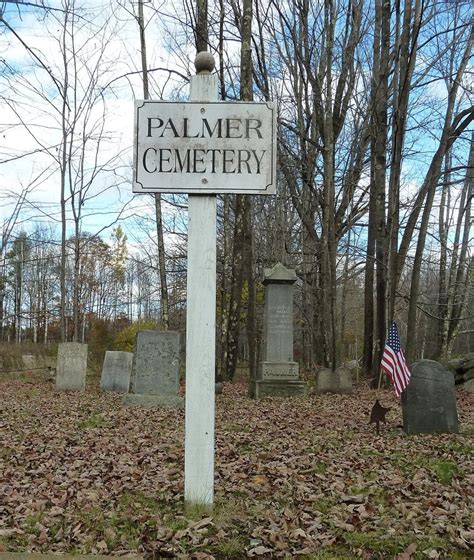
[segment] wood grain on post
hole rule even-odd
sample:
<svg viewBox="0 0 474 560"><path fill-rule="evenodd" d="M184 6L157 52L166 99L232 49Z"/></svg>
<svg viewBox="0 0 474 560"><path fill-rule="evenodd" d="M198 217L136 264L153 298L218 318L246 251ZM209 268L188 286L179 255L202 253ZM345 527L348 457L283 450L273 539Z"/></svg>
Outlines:
<svg viewBox="0 0 474 560"><path fill-rule="evenodd" d="M196 505L211 508L214 500L214 427L215 405L215 335L216 313L216 195L189 195L188 204L188 255L186 353L186 409L185 432L185 506L190 507ZM218 100L217 87L217 77L210 74L214 68L214 59L209 52L202 52L197 55L195 63L197 74L191 78L191 101L213 102Z"/></svg>

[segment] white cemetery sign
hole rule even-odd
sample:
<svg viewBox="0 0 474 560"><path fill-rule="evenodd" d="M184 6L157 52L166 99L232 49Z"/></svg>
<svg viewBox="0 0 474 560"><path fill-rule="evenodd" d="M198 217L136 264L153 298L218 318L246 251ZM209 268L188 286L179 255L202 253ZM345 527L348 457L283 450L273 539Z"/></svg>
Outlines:
<svg viewBox="0 0 474 560"><path fill-rule="evenodd" d="M276 111L273 103L255 103L217 102L218 77L211 74L214 67L214 58L208 52L202 52L197 55L195 63L197 75L191 77L191 100L186 103L139 101L135 107L134 175L133 191L139 193L188 193L188 243L185 422L185 503L212 507L214 496L215 338L216 294L216 193L273 194L276 188Z"/></svg>
<svg viewBox="0 0 474 560"><path fill-rule="evenodd" d="M134 185L132 190L137 193L154 192L201 194L209 193L275 194L276 185L276 111L273 103L215 102L199 102L193 101L182 103L159 101L136 101L135 107Z"/></svg>

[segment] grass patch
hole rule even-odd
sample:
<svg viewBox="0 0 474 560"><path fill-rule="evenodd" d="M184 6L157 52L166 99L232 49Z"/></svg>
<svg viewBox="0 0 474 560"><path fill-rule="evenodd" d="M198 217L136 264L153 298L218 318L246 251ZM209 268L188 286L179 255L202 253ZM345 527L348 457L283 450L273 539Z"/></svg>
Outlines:
<svg viewBox="0 0 474 560"><path fill-rule="evenodd" d="M163 520L165 526L175 532L187 529L189 525L189 521L185 518L181 516L176 516L174 517L170 515L166 515Z"/></svg>
<svg viewBox="0 0 474 560"><path fill-rule="evenodd" d="M247 443L244 443L240 445L238 449L240 454L248 454L252 452L254 448L253 447L253 446Z"/></svg>
<svg viewBox="0 0 474 560"><path fill-rule="evenodd" d="M223 431L225 431L231 433L251 433L252 431L250 427L248 426L241 425L237 424L229 424L223 426Z"/></svg>
<svg viewBox="0 0 474 560"><path fill-rule="evenodd" d="M474 445L467 443L462 443L457 441L453 441L445 446L445 451L452 452L470 456L474 453ZM474 435L474 429L473 431L472 435Z"/></svg>
<svg viewBox="0 0 474 560"><path fill-rule="evenodd" d="M111 531L104 530L104 536L106 541L109 546L114 546L119 542L123 544L125 541L130 548L134 548L138 547L143 524L137 520L127 518L113 517L111 521L111 525L114 535L113 539L109 536Z"/></svg>
<svg viewBox="0 0 474 560"><path fill-rule="evenodd" d="M0 446L0 459L4 460L4 461L8 462L13 454L13 449L12 449L8 447Z"/></svg>
<svg viewBox="0 0 474 560"><path fill-rule="evenodd" d="M103 510L97 507L93 507L93 508L85 510L81 510L78 516L78 518L85 528L91 531L98 531L103 532L106 528L109 522L105 517Z"/></svg>
<svg viewBox="0 0 474 560"><path fill-rule="evenodd" d="M42 512L39 512L34 514L30 514L26 516L24 525L26 533L35 534L39 534L40 530L36 527L39 522L41 525L44 515Z"/></svg>
<svg viewBox="0 0 474 560"><path fill-rule="evenodd" d="M312 472L316 474L324 475L327 473L328 467L326 463L322 462L318 462L314 464L312 468Z"/></svg>
<svg viewBox="0 0 474 560"><path fill-rule="evenodd" d="M232 558L247 558L245 548L246 544L241 537L233 537L235 538L230 538L220 543L214 548L214 552L218 558L223 558L227 559Z"/></svg>
<svg viewBox="0 0 474 560"><path fill-rule="evenodd" d="M121 496L118 503L119 509L128 513L143 513L144 510L149 513L155 514L158 513L162 513L166 510L166 506L160 500L155 497L139 493L126 493Z"/></svg>
<svg viewBox="0 0 474 560"><path fill-rule="evenodd" d="M378 479L379 475L376 471L372 470L365 470L363 474L364 479L368 481L373 481Z"/></svg>
<svg viewBox="0 0 474 560"><path fill-rule="evenodd" d="M207 516L211 515L212 507L207 506L202 504L185 504L185 517L193 521L197 521Z"/></svg>
<svg viewBox="0 0 474 560"><path fill-rule="evenodd" d="M86 419L83 420L78 423L78 428L83 430L90 429L101 428L107 426L107 422L103 416L99 414L95 414Z"/></svg>
<svg viewBox="0 0 474 560"><path fill-rule="evenodd" d="M416 560L421 560L427 558L423 551L429 549L435 549L443 554L449 554L450 560L454 560L456 556L449 541L435 537L418 539L413 536L403 535L398 535L388 536L384 534L376 532L359 532L347 532L341 533L341 537L351 548L362 549L376 554L375 558L383 559L390 558L403 552L410 544L415 543L417 547L413 557Z"/></svg>
<svg viewBox="0 0 474 560"><path fill-rule="evenodd" d="M450 461L442 460L435 460L431 462L431 467L433 471L436 475L439 481L440 482L445 485L450 485L454 477L458 472L458 468L456 464Z"/></svg>
<svg viewBox="0 0 474 560"><path fill-rule="evenodd" d="M18 393L28 398L35 397L37 397L40 393L41 392L39 388L28 383L28 386L25 386L19 389L18 388ZM23 381L28 382L27 376L22 374L25 379L22 379Z"/></svg>
<svg viewBox="0 0 474 560"><path fill-rule="evenodd" d="M313 510L325 515L329 513L330 508L332 507L332 503L329 499L322 497L323 498L318 498L313 504Z"/></svg>
<svg viewBox="0 0 474 560"><path fill-rule="evenodd" d="M299 557L305 560L354 560L354 554L344 546L328 546L314 554L305 555Z"/></svg>
<svg viewBox="0 0 474 560"><path fill-rule="evenodd" d="M217 529L222 528L227 528L231 526L235 527L236 523L245 522L249 517L258 516L259 512L258 507L248 503L248 501L244 499L240 499L233 494L231 497L220 497L216 500L213 511L213 517Z"/></svg>

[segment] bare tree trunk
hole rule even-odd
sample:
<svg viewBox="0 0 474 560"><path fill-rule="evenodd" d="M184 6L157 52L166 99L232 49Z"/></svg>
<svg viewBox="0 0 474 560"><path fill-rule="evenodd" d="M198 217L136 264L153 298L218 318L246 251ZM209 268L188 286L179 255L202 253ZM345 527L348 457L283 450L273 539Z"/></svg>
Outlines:
<svg viewBox="0 0 474 560"><path fill-rule="evenodd" d="M167 285L166 264L161 202L161 193L154 193L155 203L155 210L158 254L160 283L161 307L160 311L161 319L161 323L163 330L169 330L169 297ZM149 92L145 30L143 7L143 0L138 0L138 22L140 33L140 42L143 88L144 100L149 99ZM207 0L201 0L206 5L207 7Z"/></svg>
<svg viewBox="0 0 474 560"><path fill-rule="evenodd" d="M207 24L208 16L208 0L197 0L197 13L195 35L196 49L197 53L208 50L208 22Z"/></svg>
<svg viewBox="0 0 474 560"><path fill-rule="evenodd" d="M333 114L333 104L332 61L333 60L335 8L333 0L324 0L324 24L326 39L325 63L326 67L325 115L323 119L323 192L321 250L321 281L322 293L323 329L325 344L325 364L335 369L337 364L336 339L336 249L335 226L335 195L334 172L334 154L335 146Z"/></svg>
<svg viewBox="0 0 474 560"><path fill-rule="evenodd" d="M219 372L219 380L221 381L226 377L227 355L227 346L229 323L229 315L230 311L229 306L230 300L230 296L228 292L229 286L228 279L231 273L231 243L230 220L230 200L229 195L224 195L223 226L223 262L221 288L221 326Z"/></svg>
<svg viewBox="0 0 474 560"><path fill-rule="evenodd" d="M79 301L80 297L80 287L79 283L80 269L80 231L78 226L78 222L76 222L76 226L74 244L74 257L73 280L73 329L74 327L73 338L73 342L79 342L80 338L80 315L79 311L80 303Z"/></svg>
<svg viewBox="0 0 474 560"><path fill-rule="evenodd" d="M251 199L248 194L243 201L243 229L244 241L243 245L244 257L243 262L248 289L247 316L246 327L249 352L249 358L248 362L250 381L256 377L256 299L254 249L252 222L252 206ZM243 0L241 27L241 85L240 97L242 101L253 101L252 61L252 52L251 48L252 30L252 0Z"/></svg>
<svg viewBox="0 0 474 560"><path fill-rule="evenodd" d="M462 311L466 306L470 273L473 262L468 253L471 239L470 238L472 202L474 195L474 132L471 137L471 142L466 177L460 203L460 210L456 227L451 272L448 289L449 301L451 309L450 321L446 325L445 329L446 333L444 344L442 348L442 356L447 357L451 352L453 343L462 319ZM459 244L461 229L463 229L461 242ZM464 218L464 228L461 227Z"/></svg>
<svg viewBox="0 0 474 560"><path fill-rule="evenodd" d="M68 18L69 14L67 10L64 13L64 21L62 31L62 44L63 48L62 59L64 71L64 81L62 91L62 101L61 124L62 137L60 163L60 195L61 217L61 248L60 271L60 338L61 342L67 342L66 313L66 232L67 228L66 211L66 199L65 195L66 183L67 151L67 147L68 125L66 117L66 112L68 108L67 100L69 85L68 65L66 49L66 42Z"/></svg>
<svg viewBox="0 0 474 560"><path fill-rule="evenodd" d="M6 271L4 254L3 250L0 250L0 342L4 340L4 310L5 300L6 278ZM2 244L4 241L2 238Z"/></svg>
<svg viewBox="0 0 474 560"><path fill-rule="evenodd" d="M374 71L372 87L374 91L374 112L373 116L374 128L374 135L372 149L372 157L374 161L373 172L373 191L372 195L375 199L376 266L376 306L375 353L372 368L372 377L377 378L386 332L386 304L387 264L386 260L387 252L387 235L385 213L386 150L387 146L388 81L390 36L390 0L378 0L376 4L376 17L380 22L380 44L375 45L374 54Z"/></svg>
<svg viewBox="0 0 474 560"><path fill-rule="evenodd" d="M227 341L227 353L226 376L229 380L233 380L235 375L238 356L238 347L240 328L241 300L243 277L244 221L244 195L236 195L235 200L235 216L232 269L232 284L230 296L229 315L229 323Z"/></svg>
<svg viewBox="0 0 474 560"><path fill-rule="evenodd" d="M412 6L413 0L405 0L402 31L399 36L399 3L396 3L397 16L396 21L396 35L395 52L401 53L394 59L393 86L392 140L388 197L387 228L389 239L388 256L387 323L394 319L396 292L398 283L397 266L397 258L399 234L400 210L400 184L402 164L403 160L402 156L405 139L406 127L410 95L410 87L416 60L418 37L422 19L421 14L422 9L421 0L415 0L413 9Z"/></svg>
<svg viewBox="0 0 474 560"><path fill-rule="evenodd" d="M246 328L248 344L248 364L250 381L255 379L257 374L257 350L256 339L257 335L256 328L256 290L254 274L255 266L255 258L254 243L252 225L252 199L247 195L244 200L244 227L245 241L244 264L248 289L247 314Z"/></svg>
<svg viewBox="0 0 474 560"><path fill-rule="evenodd" d="M446 321L448 314L447 281L446 283L447 265L447 247L449 223L449 206L447 203L449 184L451 175L450 172L452 164L451 152L448 152L445 157L444 184L443 182L439 210L438 227L438 231L440 246L440 253L438 275L438 290L437 313L437 342L434 355L434 359L438 359L446 347L445 342L446 335L445 328Z"/></svg>
<svg viewBox="0 0 474 560"><path fill-rule="evenodd" d="M458 90L471 53L474 37L474 30L471 29L462 60L448 93L448 100L443 129L438 147L424 181L423 190L426 194L426 198L419 230L418 238L411 279L409 308L408 313L407 340L406 349L407 361L415 359L416 337L416 319L422 260L426 239L429 221L436 189L440 174L443 158L455 140L471 121L473 112L472 108L467 111L468 117L463 121L460 113L453 121L453 114Z"/></svg>

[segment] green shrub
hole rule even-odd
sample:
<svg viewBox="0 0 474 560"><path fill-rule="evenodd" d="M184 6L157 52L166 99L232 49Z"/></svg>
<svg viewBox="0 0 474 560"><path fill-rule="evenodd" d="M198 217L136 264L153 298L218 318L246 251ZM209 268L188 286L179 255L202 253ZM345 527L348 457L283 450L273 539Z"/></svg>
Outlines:
<svg viewBox="0 0 474 560"><path fill-rule="evenodd" d="M126 327L119 332L115 338L114 345L115 350L133 352L134 348L136 335L138 331L143 330L157 330L157 326L156 322L149 320L145 321L140 321L132 324Z"/></svg>

